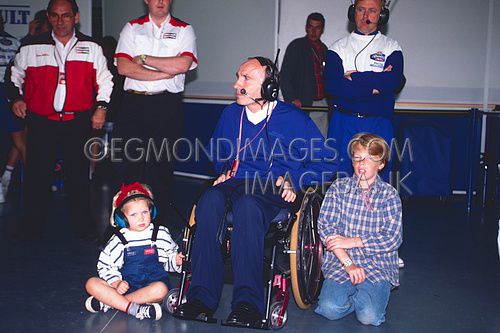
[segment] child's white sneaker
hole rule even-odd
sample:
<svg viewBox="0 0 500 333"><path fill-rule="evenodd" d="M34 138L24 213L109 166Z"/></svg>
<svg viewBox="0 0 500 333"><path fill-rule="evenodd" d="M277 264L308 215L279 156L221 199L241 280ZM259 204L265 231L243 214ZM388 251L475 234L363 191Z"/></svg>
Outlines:
<svg viewBox="0 0 500 333"><path fill-rule="evenodd" d="M96 313L100 311L107 312L111 307L99 301L95 298L95 297L92 296L88 297L85 303L85 306L88 311L92 313Z"/></svg>
<svg viewBox="0 0 500 333"><path fill-rule="evenodd" d="M162 312L161 307L158 303L153 303L151 304L140 305L136 315L134 316L137 318L141 320L145 319L149 319L158 320L162 317Z"/></svg>

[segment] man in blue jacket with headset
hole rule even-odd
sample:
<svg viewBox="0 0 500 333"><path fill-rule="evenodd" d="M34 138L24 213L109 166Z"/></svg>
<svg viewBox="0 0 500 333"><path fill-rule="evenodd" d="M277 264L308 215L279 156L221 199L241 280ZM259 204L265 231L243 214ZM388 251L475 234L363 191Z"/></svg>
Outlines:
<svg viewBox="0 0 500 333"><path fill-rule="evenodd" d="M327 53L327 59L324 73L326 89L333 99L334 109L327 136L336 140L336 147L340 155L340 171L348 175L352 174L352 167L347 151L347 146L351 138L357 133L364 132L376 134L384 138L390 145L394 135L392 123L395 101L395 95L404 83L403 66L403 54L398 42L387 37L380 32L379 28L387 23L389 16L389 10L386 6L385 0L357 0L349 8L348 16L350 21L355 23L356 29L349 35L335 42ZM390 164L381 175L387 182L390 169Z"/></svg>

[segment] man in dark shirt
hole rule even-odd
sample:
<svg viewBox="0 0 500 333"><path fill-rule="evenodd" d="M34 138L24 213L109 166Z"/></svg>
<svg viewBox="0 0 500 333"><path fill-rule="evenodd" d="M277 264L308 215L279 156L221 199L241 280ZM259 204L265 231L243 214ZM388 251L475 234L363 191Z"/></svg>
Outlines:
<svg viewBox="0 0 500 333"><path fill-rule="evenodd" d="M285 101L294 104L298 107L309 106L327 106L324 90L323 76L323 72L326 56L327 46L319 39L324 32L325 20L322 14L318 13L311 13L307 19L305 28L306 32L306 36L293 40L287 48L283 61L281 72L281 77L282 93ZM326 136L328 124L327 112L311 112L310 116L316 124L324 136Z"/></svg>

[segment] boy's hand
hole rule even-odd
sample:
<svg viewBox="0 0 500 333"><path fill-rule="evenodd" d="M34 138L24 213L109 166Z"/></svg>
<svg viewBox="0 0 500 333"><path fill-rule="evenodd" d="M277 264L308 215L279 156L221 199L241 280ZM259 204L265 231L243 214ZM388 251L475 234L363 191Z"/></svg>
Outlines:
<svg viewBox="0 0 500 333"><path fill-rule="evenodd" d="M119 294L123 295L128 291L130 287L127 281L123 281L123 280L117 285L116 289Z"/></svg>
<svg viewBox="0 0 500 333"><path fill-rule="evenodd" d="M186 257L180 252L178 254L177 252L176 259L176 264L177 266L181 266L184 258Z"/></svg>
<svg viewBox="0 0 500 333"><path fill-rule="evenodd" d="M345 269L348 275L350 280L353 285L357 285L365 281L366 277L365 274L364 269L353 264L352 265L345 267Z"/></svg>
<svg viewBox="0 0 500 333"><path fill-rule="evenodd" d="M325 240L327 251L331 251L335 249L349 249L353 248L358 247L357 237L346 237L339 235L330 235L332 236L327 236Z"/></svg>

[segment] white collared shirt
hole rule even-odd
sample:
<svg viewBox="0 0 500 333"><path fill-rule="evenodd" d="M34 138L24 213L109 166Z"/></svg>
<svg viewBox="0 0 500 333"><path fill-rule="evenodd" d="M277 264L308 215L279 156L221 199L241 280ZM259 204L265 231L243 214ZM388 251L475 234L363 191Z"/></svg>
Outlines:
<svg viewBox="0 0 500 333"><path fill-rule="evenodd" d="M160 57L171 57L182 55L191 57L193 61L189 70L196 68L198 64L196 44L196 37L192 26L173 17L169 14L159 28L153 21L150 15L133 20L127 23L122 30L120 36L115 55L115 66L116 64L116 58L122 57L131 60L135 57L142 54ZM153 93L167 90L172 93L182 92L184 88L185 74L179 74L170 79L150 81L141 81L132 79L127 77L124 84L124 90L132 90L143 91Z"/></svg>
<svg viewBox="0 0 500 333"><path fill-rule="evenodd" d="M247 106L245 107L246 115L248 120L255 125L259 123L267 117L274 109L277 103L276 101L272 101L274 102L269 102L256 112L252 112Z"/></svg>
<svg viewBox="0 0 500 333"><path fill-rule="evenodd" d="M65 69L65 65L67 56L74 45L76 44L77 40L75 31L73 31L73 34L70 40L65 45L59 41L53 32L51 33L55 43L54 55L59 68L58 82L55 93L54 98L53 104L54 108L57 112L61 112L63 109L66 97Z"/></svg>

